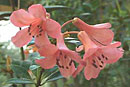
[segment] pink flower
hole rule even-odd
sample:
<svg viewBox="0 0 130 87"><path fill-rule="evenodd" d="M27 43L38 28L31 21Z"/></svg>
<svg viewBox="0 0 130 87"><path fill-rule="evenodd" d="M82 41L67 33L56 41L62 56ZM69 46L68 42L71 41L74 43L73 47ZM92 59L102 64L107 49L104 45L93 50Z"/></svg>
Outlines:
<svg viewBox="0 0 130 87"><path fill-rule="evenodd" d="M37 65L38 64L40 64L41 67L45 69L49 69L52 68L57 64L61 73L64 77L68 77L75 71L75 67L73 61L73 60L79 63L81 62L81 58L78 54L78 53L75 52L68 49L65 44L63 38L62 34L58 39L57 37L57 46L56 46L52 44L47 44L43 46L39 49L39 52L41 56L45 56L45 58L43 59L36 60Z"/></svg>
<svg viewBox="0 0 130 87"><path fill-rule="evenodd" d="M94 25L89 25L85 23L85 22L78 18L74 18L73 20L73 24L82 31L85 31L88 35L91 40L96 44L100 46L103 45L105 46L106 45L110 44L112 42L114 34L109 28L111 27L111 24L110 23L106 23Z"/></svg>
<svg viewBox="0 0 130 87"><path fill-rule="evenodd" d="M113 43L107 46L103 46L99 47L92 42L89 38L89 36L84 32L86 31L81 31L78 35L78 37L82 43L85 51L85 53L83 57L83 59L86 63L85 70L84 69L84 74L86 79L89 80L92 78L97 78L98 75L101 69L102 70L105 66L107 64L109 64L114 63L120 59L123 55L123 49L121 48L116 48L118 47L122 44L119 42ZM84 66L80 64L77 69L73 74L74 77L82 70Z"/></svg>
<svg viewBox="0 0 130 87"><path fill-rule="evenodd" d="M49 18L49 14L47 13L45 8L41 5L39 4L35 4L37 5L33 5L28 8L28 11L26 11L22 9L15 11L11 14L10 19L13 24L18 27L20 27L29 26L29 27L24 29L20 31L13 37L12 36L12 41L17 47L21 47L28 43L29 43L33 36L34 38L35 36L36 41L37 42L35 43L39 46L41 44L37 44L38 43L37 41L41 41L44 36L44 32L47 32L47 34L54 38L57 38L59 35L61 31L61 27L60 24L53 20Z"/></svg>

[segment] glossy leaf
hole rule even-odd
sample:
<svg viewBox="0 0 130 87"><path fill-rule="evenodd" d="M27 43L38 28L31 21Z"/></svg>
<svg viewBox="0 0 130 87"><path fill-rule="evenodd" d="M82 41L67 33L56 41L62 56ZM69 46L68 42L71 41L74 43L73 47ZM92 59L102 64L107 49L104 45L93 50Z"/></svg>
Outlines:
<svg viewBox="0 0 130 87"><path fill-rule="evenodd" d="M8 80L7 83L12 84L34 84L31 80L24 78L21 79L17 78L12 78Z"/></svg>

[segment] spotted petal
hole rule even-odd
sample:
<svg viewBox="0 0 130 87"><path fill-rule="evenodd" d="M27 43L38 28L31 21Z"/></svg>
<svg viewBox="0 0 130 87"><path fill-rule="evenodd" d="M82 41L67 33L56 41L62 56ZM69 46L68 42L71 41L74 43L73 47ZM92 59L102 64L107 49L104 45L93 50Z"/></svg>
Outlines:
<svg viewBox="0 0 130 87"><path fill-rule="evenodd" d="M28 28L21 30L18 32L17 33L14 37L11 38L11 40L17 47L21 47L27 44L32 40L32 35L31 37L28 33Z"/></svg>
<svg viewBox="0 0 130 87"><path fill-rule="evenodd" d="M98 75L100 71L100 69L99 68L95 68L94 66L92 66L92 64L90 62L87 62L87 64L84 71L84 75L87 80L90 80L91 78L97 78ZM88 60L89 61L89 60Z"/></svg>

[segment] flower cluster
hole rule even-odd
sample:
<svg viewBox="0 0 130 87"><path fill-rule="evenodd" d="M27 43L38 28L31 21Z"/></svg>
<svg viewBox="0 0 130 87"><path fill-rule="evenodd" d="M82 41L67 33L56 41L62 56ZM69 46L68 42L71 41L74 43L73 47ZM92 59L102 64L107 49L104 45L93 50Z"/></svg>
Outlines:
<svg viewBox="0 0 130 87"><path fill-rule="evenodd" d="M34 5L33 5L28 8L28 12L22 9L13 12L11 15L10 19L13 24L18 27L23 27L27 26L27 28L20 30L13 38L12 36L12 41L17 47L21 47L29 43L32 39L33 38L35 38L35 44L37 47L40 55L45 57L46 58L36 60L36 63L40 65L42 68L47 69L53 68L56 64L58 66L61 73L64 77L68 77L71 76L76 77L76 76L84 67L84 75L87 80L89 80L92 78L96 78L101 70L108 64L114 63L118 60L123 56L123 49L118 47L122 44L119 42L112 43L113 38L114 34L111 29L110 31L111 24L110 23L106 23L94 25L89 25L85 23L85 22L78 18L75 18L67 22L61 26L59 23L54 20L50 18L50 14L46 12L46 10L42 5L38 4ZM71 22L81 31L73 32L67 32L70 33L77 33L77 37L78 37L82 44L82 45L77 48L76 47L76 51L71 51L73 50L68 49L64 42L64 35L67 33L61 33L61 28L66 24L70 22ZM49 39L48 38L49 35L52 38L56 39L56 45L51 43ZM83 49L85 53L82 59L77 52L78 52L82 51ZM77 68L75 67L74 62L76 62L79 64Z"/></svg>

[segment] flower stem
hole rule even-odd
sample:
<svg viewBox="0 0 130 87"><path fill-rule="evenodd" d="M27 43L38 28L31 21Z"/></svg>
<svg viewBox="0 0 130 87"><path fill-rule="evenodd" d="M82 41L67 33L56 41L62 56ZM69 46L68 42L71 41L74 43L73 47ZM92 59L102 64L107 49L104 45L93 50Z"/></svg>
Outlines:
<svg viewBox="0 0 130 87"><path fill-rule="evenodd" d="M66 24L67 26L67 24L72 22L72 20L70 20L66 22L61 26L61 30Z"/></svg>
<svg viewBox="0 0 130 87"><path fill-rule="evenodd" d="M40 72L40 74L37 81L36 87L42 86L41 85L41 78L44 71L44 70L43 68Z"/></svg>
<svg viewBox="0 0 130 87"><path fill-rule="evenodd" d="M71 31L69 32L62 33L65 35L70 34L78 34L80 32L78 31Z"/></svg>

